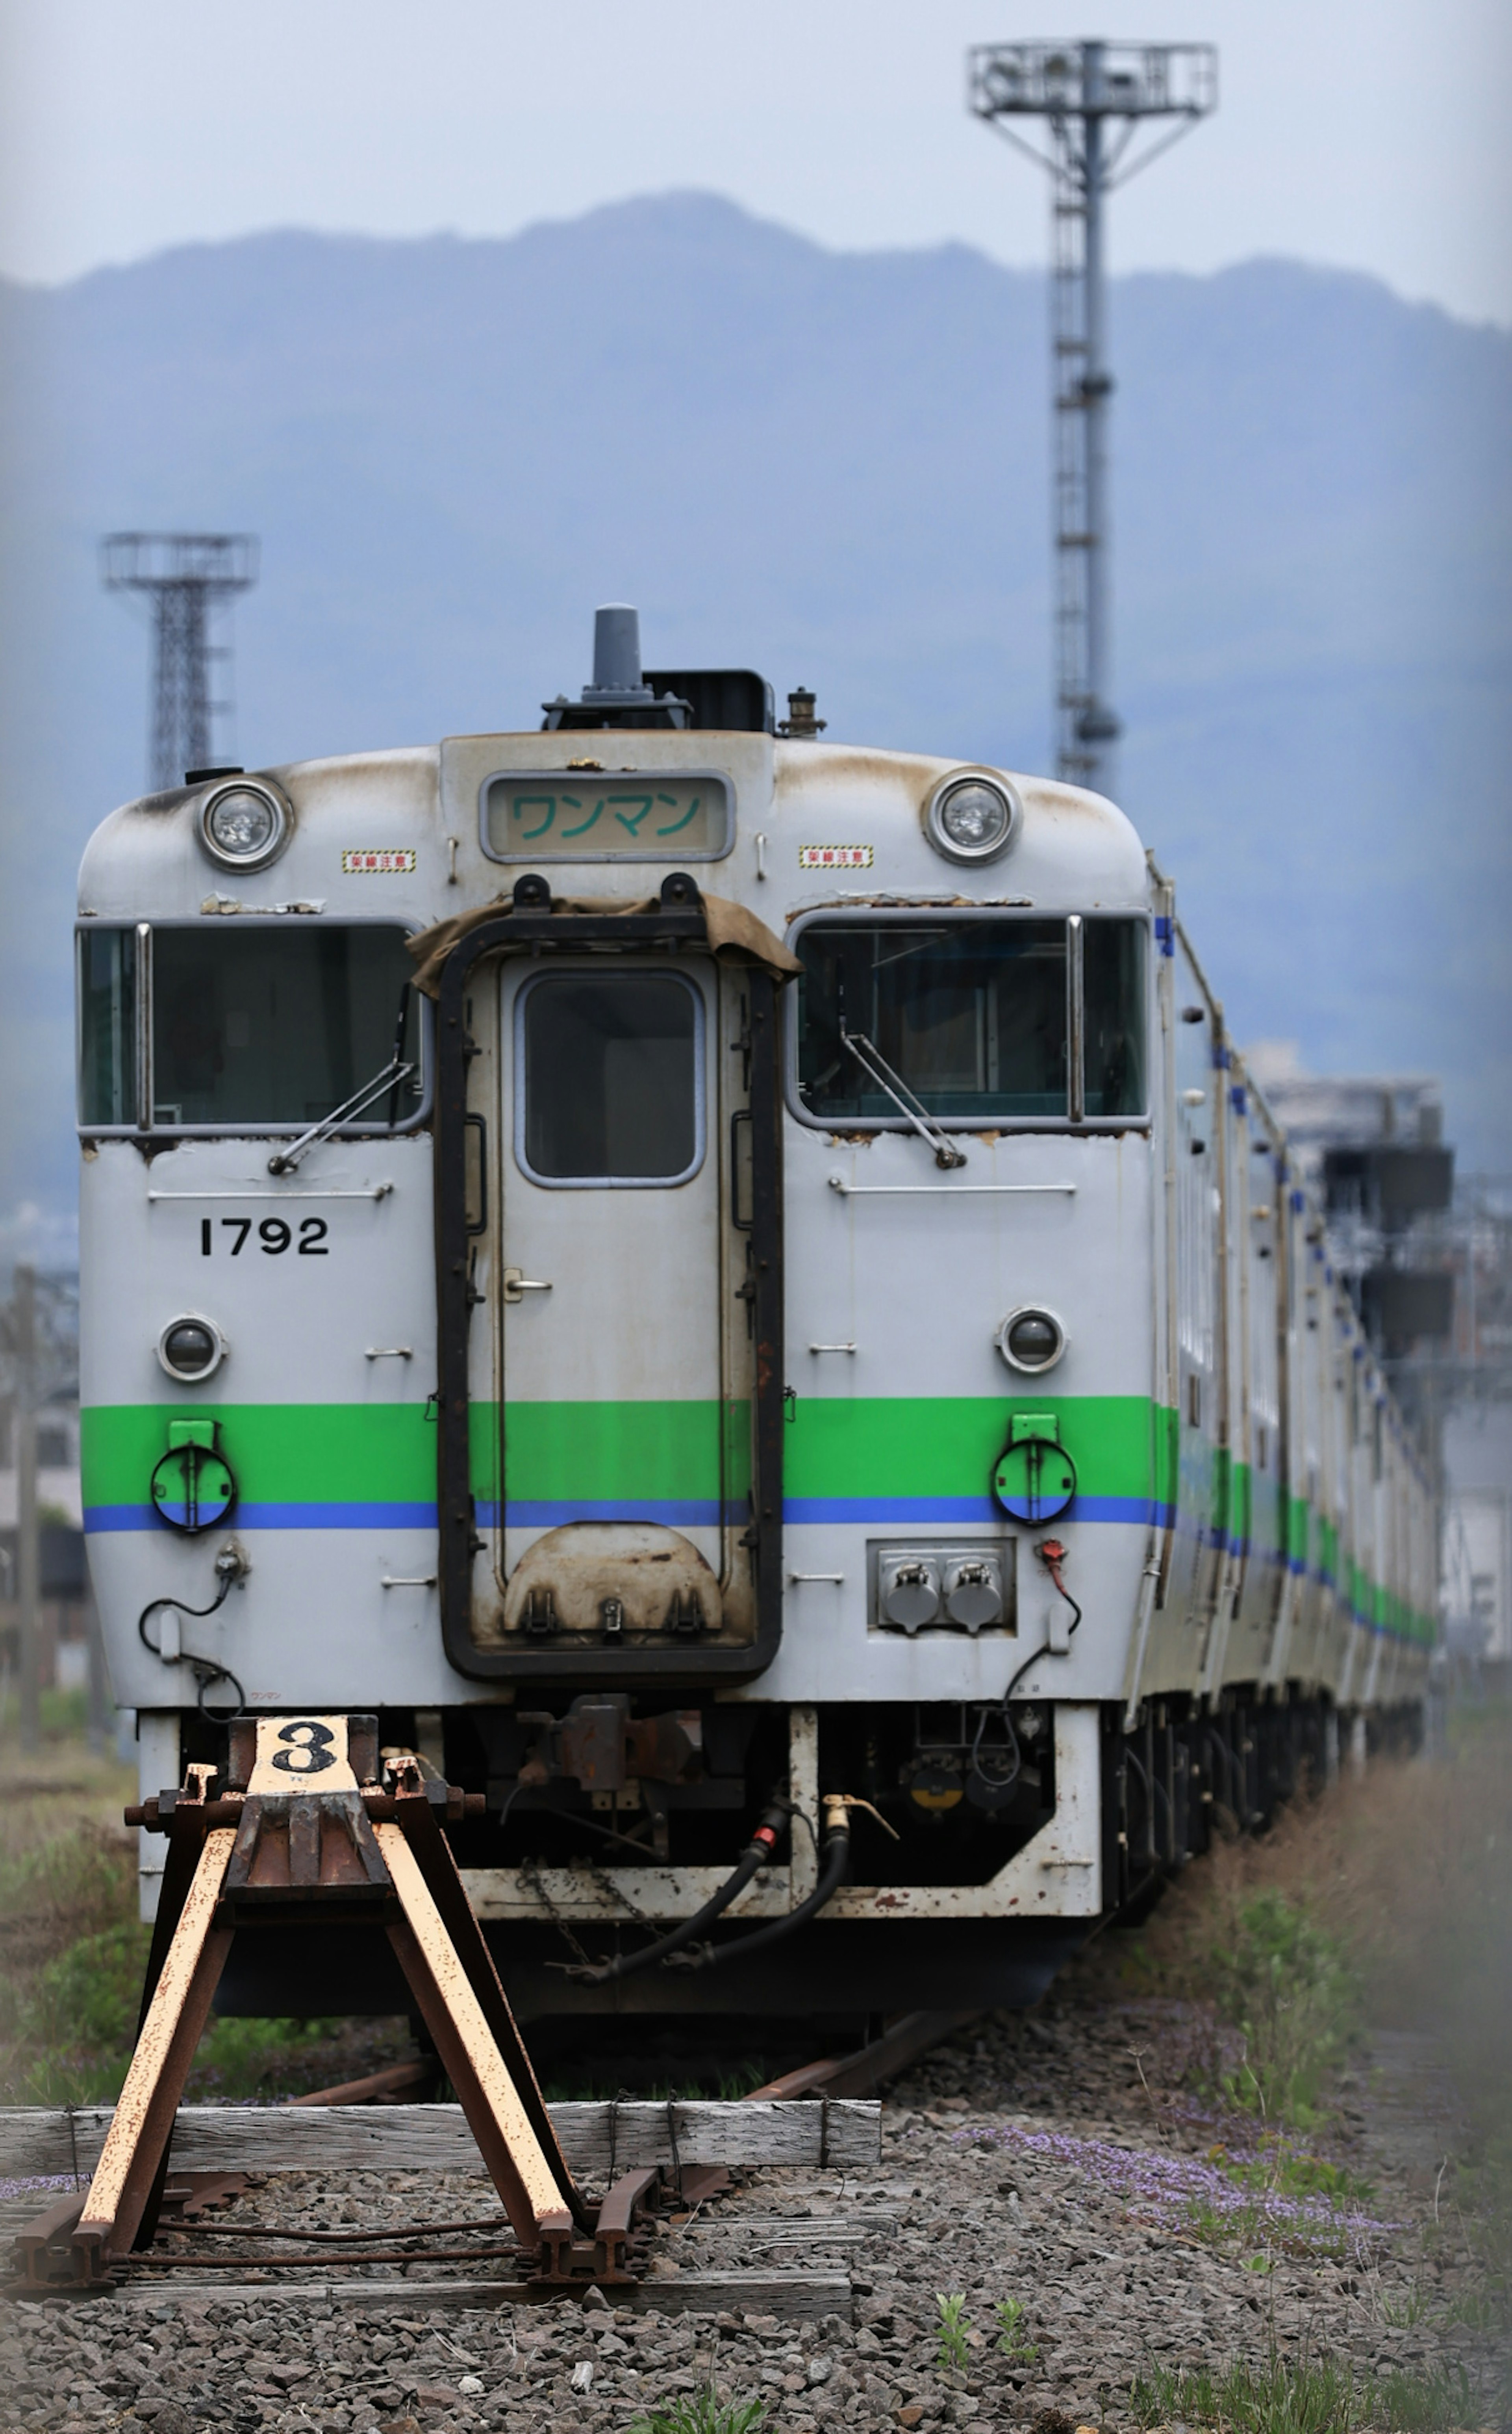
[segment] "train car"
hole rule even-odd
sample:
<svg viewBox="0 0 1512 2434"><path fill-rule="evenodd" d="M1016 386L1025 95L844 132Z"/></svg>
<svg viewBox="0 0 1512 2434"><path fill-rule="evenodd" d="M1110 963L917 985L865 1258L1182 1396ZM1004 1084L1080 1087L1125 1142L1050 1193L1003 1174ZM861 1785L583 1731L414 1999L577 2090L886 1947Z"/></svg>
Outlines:
<svg viewBox="0 0 1512 2434"><path fill-rule="evenodd" d="M1219 1814L1249 1826L1351 1737L1413 1734L1435 1626L1431 1486L1327 1257L1322 1226L1177 918L1174 893L1113 803L1070 785L939 757L829 744L804 691L779 727L769 684L749 671L643 671L635 611L598 612L593 680L525 728L257 771L206 770L112 813L85 852L78 918L83 1466L89 1554L117 1700L136 1711L144 1794L224 1756L232 1715L374 1711L383 1742L487 1801L454 1838L468 1890L520 2016L845 2014L1031 2000L1089 1928L1202 1846ZM223 2006L309 2014L403 2008L371 1954L294 1929L222 1983ZM162 1846L144 1841L145 1911Z"/></svg>

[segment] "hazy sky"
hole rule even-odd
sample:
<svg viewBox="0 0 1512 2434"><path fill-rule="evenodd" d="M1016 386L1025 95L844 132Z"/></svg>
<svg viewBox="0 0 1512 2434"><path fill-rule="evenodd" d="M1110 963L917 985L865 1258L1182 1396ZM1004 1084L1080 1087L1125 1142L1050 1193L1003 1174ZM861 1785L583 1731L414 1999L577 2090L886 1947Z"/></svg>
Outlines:
<svg viewBox="0 0 1512 2434"><path fill-rule="evenodd" d="M964 111L962 54L971 42L1092 33L1220 44L1221 112L1130 189L1114 209L1113 266L1208 268L1264 251L1359 267L1470 317L1512 321L1512 7L1504 0L1099 0L1096 24L985 0L0 0L0 270L47 283L181 242L288 224L380 233L501 233L625 196L673 187L706 186L835 246L875 247L962 238L1012 264L1045 257L1044 180Z"/></svg>

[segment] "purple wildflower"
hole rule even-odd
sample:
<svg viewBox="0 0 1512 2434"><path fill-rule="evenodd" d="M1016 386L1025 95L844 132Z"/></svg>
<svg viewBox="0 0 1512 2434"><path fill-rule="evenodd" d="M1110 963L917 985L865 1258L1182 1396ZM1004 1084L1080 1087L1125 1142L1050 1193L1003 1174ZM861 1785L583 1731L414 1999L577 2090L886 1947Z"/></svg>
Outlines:
<svg viewBox="0 0 1512 2434"><path fill-rule="evenodd" d="M1010 2125L959 2132L956 2141L996 2145L1073 2171L1094 2189L1119 2199L1140 2219L1166 2231L1189 2228L1195 2217L1206 2217L1222 2227L1267 2230L1310 2247L1335 2246L1346 2240L1357 2250L1401 2227L1317 2194L1298 2195L1238 2185L1213 2162L1166 2151L1120 2147L1108 2141Z"/></svg>

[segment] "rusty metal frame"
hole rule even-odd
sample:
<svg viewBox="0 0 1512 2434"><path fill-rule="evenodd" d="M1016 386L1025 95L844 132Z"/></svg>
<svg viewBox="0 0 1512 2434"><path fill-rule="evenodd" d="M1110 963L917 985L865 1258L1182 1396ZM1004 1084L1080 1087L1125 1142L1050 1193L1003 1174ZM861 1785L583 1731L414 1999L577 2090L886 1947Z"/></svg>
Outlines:
<svg viewBox="0 0 1512 2434"><path fill-rule="evenodd" d="M751 1646L737 1648L482 1647L472 1633L474 1557L483 1544L476 1530L469 1462L469 1328L474 1303L467 1199L467 1078L477 1048L467 1030L466 992L480 962L510 951L551 952L605 945L707 949L707 923L698 887L687 873L673 873L662 883L660 909L648 915L554 915L548 883L535 873L516 880L513 910L470 931L454 947L441 970L436 1026L435 1158L438 1350L438 1571L444 1649L451 1667L467 1678L610 1684L652 1681L668 1688L752 1680L776 1656L782 1626L783 1395L782 1044L777 984L759 965L741 974L748 992L753 1182L744 1294L751 1315L755 1360L750 1526L745 1535L755 1575L756 1631Z"/></svg>
<svg viewBox="0 0 1512 2434"><path fill-rule="evenodd" d="M402 1762L391 1789L355 1770L366 1764L372 1719L257 1719L254 1761L225 1793L209 1797L210 1768L195 1766L182 1791L127 1811L127 1821L170 1833L170 1857L138 2042L87 2194L49 2209L23 2242L24 2287L54 2287L71 2271L73 2288L107 2288L128 2253L151 2246L178 2105L225 1961L237 1930L297 1918L382 1927L397 1955L535 2281L554 2285L631 2279L624 2257L632 2213L647 2184L617 2185L595 2218L574 2182L418 1766ZM447 1791L447 1809L467 1814L467 1797Z"/></svg>

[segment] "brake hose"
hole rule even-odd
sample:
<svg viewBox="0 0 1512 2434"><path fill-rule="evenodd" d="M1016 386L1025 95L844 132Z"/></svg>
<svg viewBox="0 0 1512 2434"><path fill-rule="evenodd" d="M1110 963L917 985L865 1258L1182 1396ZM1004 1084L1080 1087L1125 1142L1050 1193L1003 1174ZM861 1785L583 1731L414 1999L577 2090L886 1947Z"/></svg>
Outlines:
<svg viewBox="0 0 1512 2434"><path fill-rule="evenodd" d="M740 1958L783 1939L825 1907L848 1875L850 1857L849 1806L854 1805L847 1796L824 1795L824 1827L821 1844L819 1879L812 1893L798 1906L775 1921L723 1945L712 1945L688 1963L690 1968L712 1967L726 1959Z"/></svg>
<svg viewBox="0 0 1512 2434"><path fill-rule="evenodd" d="M572 1974L596 1984L616 1980L663 1960L693 1942L735 1899L762 1865L769 1863L790 1812L788 1804L774 1801L769 1805L729 1877L695 1914L646 1946L604 1963L575 1969Z"/></svg>

